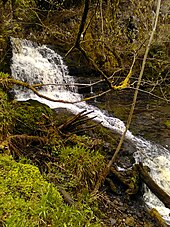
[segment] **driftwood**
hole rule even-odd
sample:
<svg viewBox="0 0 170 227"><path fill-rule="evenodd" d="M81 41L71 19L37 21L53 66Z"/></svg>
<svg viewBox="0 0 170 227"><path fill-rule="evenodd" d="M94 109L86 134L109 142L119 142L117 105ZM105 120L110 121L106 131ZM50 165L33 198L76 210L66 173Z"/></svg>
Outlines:
<svg viewBox="0 0 170 227"><path fill-rule="evenodd" d="M140 176L142 180L148 187L152 192L153 193L158 197L158 199L162 201L165 206L166 207L170 209L170 197L163 189L158 186L148 173L142 164L143 163L141 163L137 165Z"/></svg>
<svg viewBox="0 0 170 227"><path fill-rule="evenodd" d="M128 195L133 195L138 193L140 186L141 185L139 185L141 181L146 184L153 194L155 194L157 197L165 206L166 207L170 209L170 196L160 187L157 184L152 178L149 174L146 169L146 166L145 168L141 162L140 164L138 164L134 165L130 173L130 175L126 170L125 172L121 172L114 166L111 167L110 171L117 180L126 188L127 188L126 193ZM111 190L115 193L117 193L117 191L116 187L112 181L112 179L107 178L107 180L106 180L109 185Z"/></svg>
<svg viewBox="0 0 170 227"><path fill-rule="evenodd" d="M153 193L159 198L167 208L170 208L170 197L163 189L159 187L148 173L145 166L144 168L141 162L140 164L135 164L130 172L126 171L120 172L116 167L112 165L110 172L116 180L120 182L122 186L126 187L126 194L127 196L131 196L137 194L139 191L141 182L145 183L152 192ZM162 217L156 209L151 209L148 213L152 216L159 227L167 227L169 226ZM119 190L117 186L113 181L112 177L108 176L106 179L107 184L108 184L111 191L115 194L119 194Z"/></svg>

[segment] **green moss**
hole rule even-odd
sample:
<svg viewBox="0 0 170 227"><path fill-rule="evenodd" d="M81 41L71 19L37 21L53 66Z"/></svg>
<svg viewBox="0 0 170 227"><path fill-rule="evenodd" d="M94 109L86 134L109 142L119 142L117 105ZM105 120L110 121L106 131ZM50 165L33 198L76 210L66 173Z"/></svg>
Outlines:
<svg viewBox="0 0 170 227"><path fill-rule="evenodd" d="M103 169L105 165L104 155L103 157L98 151L94 151L81 146L75 146L71 147L67 146L66 148L62 148L58 157L59 157L60 161L59 175L55 176L60 183L62 185L72 191L73 191L73 194L80 193L83 191L89 192L90 191L94 188L96 182L99 175Z"/></svg>
<svg viewBox="0 0 170 227"><path fill-rule="evenodd" d="M4 104L2 102L7 101L8 100L8 96L6 92L4 92L1 88L0 91L0 99L1 101L0 100L1 104Z"/></svg>
<svg viewBox="0 0 170 227"><path fill-rule="evenodd" d="M97 222L90 224L92 219L94 216L90 208L84 210L82 206L78 211L74 206L70 207L64 204L62 198L59 193L56 187L44 180L39 171L36 167L29 164L16 163L12 158L8 156L4 156L0 155L0 219L3 226L15 227L19 227L23 226L27 227L42 226L52 226L56 227L71 226L100 226Z"/></svg>
<svg viewBox="0 0 170 227"><path fill-rule="evenodd" d="M47 106L40 103L36 102L33 104L29 102L23 102L9 101L8 98L8 94L0 88L0 99L1 97L0 106L0 110L1 114L0 114L2 133L4 137L9 133L18 134L39 135L43 135L48 133L47 126L49 126L53 120L54 112Z"/></svg>
<svg viewBox="0 0 170 227"><path fill-rule="evenodd" d="M5 138L7 134L12 132L13 124L13 117L14 111L13 106L10 101L9 103L8 100L8 94L2 89L0 89L0 130L1 128L0 140L2 140L2 138Z"/></svg>
<svg viewBox="0 0 170 227"><path fill-rule="evenodd" d="M9 74L8 73L0 72L0 78L8 78L9 76Z"/></svg>
<svg viewBox="0 0 170 227"><path fill-rule="evenodd" d="M38 102L34 101L30 102L20 102L15 109L15 113L14 118L15 124L14 133L17 134L21 134L38 135L41 130L42 133L45 129L45 126L49 125L51 122L54 115L54 112L47 106Z"/></svg>
<svg viewBox="0 0 170 227"><path fill-rule="evenodd" d="M170 120L165 121L164 124L168 127L166 128L170 128Z"/></svg>

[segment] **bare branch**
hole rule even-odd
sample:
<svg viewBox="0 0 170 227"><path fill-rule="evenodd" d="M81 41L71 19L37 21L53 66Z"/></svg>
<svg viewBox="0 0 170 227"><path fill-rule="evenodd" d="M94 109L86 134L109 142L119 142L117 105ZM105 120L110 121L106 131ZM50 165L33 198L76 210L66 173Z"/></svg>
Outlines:
<svg viewBox="0 0 170 227"><path fill-rule="evenodd" d="M77 36L77 38L75 42L74 46L72 46L70 50L66 53L65 57L67 57L74 48L78 48L79 49L81 39L81 35L82 36L85 29L85 24L86 22L89 9L90 3L91 0L85 0L85 4L83 13L82 18L79 29Z"/></svg>
<svg viewBox="0 0 170 227"><path fill-rule="evenodd" d="M55 102L65 103L72 104L79 103L84 101L88 101L94 99L98 97L100 97L107 93L111 91L111 89L109 89L106 91L96 94L96 95L84 98L78 101L73 101L75 102L60 100L54 99L44 95L38 92L35 87L39 87L46 86L45 84L35 84L31 85L25 82L23 82L19 80L8 78L4 78L6 79L1 78L0 80L0 84L2 84L2 86L8 87L10 85L17 85L22 86L28 89L29 89L35 93L38 97L43 98L50 101ZM52 84L48 84L46 85L50 85ZM92 85L87 85L90 86ZM96 84L95 82L94 84Z"/></svg>
<svg viewBox="0 0 170 227"><path fill-rule="evenodd" d="M154 94L149 91L150 92L140 89L138 89L138 91L149 94L150 95L158 99L160 99L167 102L170 102L170 100L169 100L162 94L164 98L161 97ZM136 90L138 88L131 87L127 87L130 89ZM161 89L161 88L160 87L160 89Z"/></svg>
<svg viewBox="0 0 170 227"><path fill-rule="evenodd" d="M132 75L132 70L134 66L136 59L136 55L138 54L134 54L134 56L133 61L128 74L121 84L117 86L116 85L112 85L112 88L115 90L119 90L124 89L128 87L129 81Z"/></svg>
<svg viewBox="0 0 170 227"><path fill-rule="evenodd" d="M112 92L112 89L108 89L108 90L101 93L97 94L93 96L87 97L81 100L82 101L88 101L102 96L110 92L111 90Z"/></svg>
<svg viewBox="0 0 170 227"><path fill-rule="evenodd" d="M62 100L58 100L50 98L38 92L35 88L35 87L29 84L28 83L13 79L8 78L6 79L0 79L0 83L2 84L6 83L6 85L12 84L13 86L14 84L17 85L22 86L27 88L28 89L32 90L35 94L41 98L43 98L47 100L55 102L68 103L74 103L76 102L71 102Z"/></svg>

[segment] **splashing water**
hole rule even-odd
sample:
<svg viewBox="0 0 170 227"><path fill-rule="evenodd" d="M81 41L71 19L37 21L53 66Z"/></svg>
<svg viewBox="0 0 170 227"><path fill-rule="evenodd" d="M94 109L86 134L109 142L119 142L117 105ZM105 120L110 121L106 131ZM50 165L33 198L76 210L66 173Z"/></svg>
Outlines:
<svg viewBox="0 0 170 227"><path fill-rule="evenodd" d="M17 38L11 38L11 41L13 49L13 53L11 69L12 75L14 78L30 84L49 84L38 89L38 92L53 99L62 100L72 102L80 101L82 97L78 92L77 88L74 84L74 78L69 75L67 67L64 63L61 56L59 55L53 50L44 45L40 46L28 40L21 40ZM142 161L144 165L149 166L151 176L161 188L170 195L170 151L160 145L154 144L142 138L135 137L129 130L126 134L126 139L130 141L136 147L136 151L134 155L136 162ZM99 122L104 126L112 130L117 133L122 134L125 129L124 123L120 120L116 118L108 116L99 109L91 105L89 105L85 102L81 102L73 104L58 102L53 102L39 97L29 90L22 87L15 86L16 99L22 101L33 99L45 104L52 108L66 108L73 113L76 114L84 110L93 112L88 115L92 117L96 116L95 120ZM170 209L166 208L147 188L144 197L147 204L152 208L156 208L167 222L170 224L170 216L169 218Z"/></svg>

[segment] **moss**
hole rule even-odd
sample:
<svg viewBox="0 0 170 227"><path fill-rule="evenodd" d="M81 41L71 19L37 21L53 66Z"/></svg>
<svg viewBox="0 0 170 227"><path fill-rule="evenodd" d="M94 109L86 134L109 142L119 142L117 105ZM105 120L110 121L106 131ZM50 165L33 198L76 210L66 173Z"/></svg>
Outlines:
<svg viewBox="0 0 170 227"><path fill-rule="evenodd" d="M116 148L119 140L119 136L111 130L102 126L103 125L98 125L96 128L92 129L90 133L93 133L93 137L98 138L99 142L100 142L98 147L97 145L97 149L103 154L106 155L107 153L107 156L109 152L113 152Z"/></svg>
<svg viewBox="0 0 170 227"><path fill-rule="evenodd" d="M168 120L163 123L165 124L167 128L170 128L170 120Z"/></svg>
<svg viewBox="0 0 170 227"><path fill-rule="evenodd" d="M5 226L56 226L100 226L87 202L83 205L79 201L79 209L73 206L69 207L64 203L56 187L52 184L44 180L37 167L29 164L17 163L9 156L3 156L6 147L9 153L13 154L15 150L19 150L21 154L30 159L32 164L37 154L38 166L42 166L44 161L47 165L50 166L50 160L53 160L55 165L64 167L57 169L54 173L59 183L61 182L68 188L73 189L75 194L85 190L87 195L89 191L94 185L98 175L104 165L104 158L97 152L92 151L92 149L85 149L86 144L90 148L97 143L88 138L74 135L67 137L63 140L56 131L58 122L55 112L45 105L35 101L23 102L9 101L7 93L2 88L0 92L1 100L1 108L3 108L2 114L3 134L4 138L2 139L0 159L0 216L1 224ZM51 138L48 144L39 145L31 143L28 139L31 134L31 138L35 136L43 138ZM25 135L26 141L21 140ZM47 178L52 182L54 179ZM69 147L64 148L68 143ZM56 163L58 159L61 163ZM49 157L55 158L49 160ZM8 137L10 132L11 137ZM77 144L80 146L75 146Z"/></svg>
<svg viewBox="0 0 170 227"><path fill-rule="evenodd" d="M78 193L82 193L83 191L90 192L94 187L98 177L105 165L104 155L103 157L98 151L91 150L81 146L75 146L71 147L67 146L66 148L62 148L58 157L60 161L60 166L51 173L48 175L50 179L54 181L54 178L63 186L73 192L74 196ZM57 171L59 174L55 175Z"/></svg>
<svg viewBox="0 0 170 227"><path fill-rule="evenodd" d="M52 123L54 119L53 117L55 116L54 111L52 110L47 106L38 102L30 103L32 102L25 102L9 101L9 99L8 95L4 90L0 89L0 96L1 100L0 103L1 115L0 113L1 123L0 123L2 130L2 134L4 138L5 138L7 134L19 134L38 135L42 136L43 135L47 135L49 127Z"/></svg>
<svg viewBox="0 0 170 227"><path fill-rule="evenodd" d="M0 127L1 131L0 136L0 142L4 137L5 139L6 135L12 132L13 124L13 119L14 111L13 106L11 102L8 102L8 95L4 90L0 88Z"/></svg>
<svg viewBox="0 0 170 227"><path fill-rule="evenodd" d="M44 180L37 167L28 164L16 163L12 158L8 156L4 156L0 155L0 216L1 224L5 226L13 227L28 226L56 226L60 227L67 226L101 226L97 221L90 225L91 220L94 216L90 208L84 210L82 205L78 211L74 206L70 207L64 204L62 198L59 193L56 187Z"/></svg>
<svg viewBox="0 0 170 227"><path fill-rule="evenodd" d="M0 89L0 96L1 104L4 104L2 103L8 100L8 96L6 92L3 91L3 89Z"/></svg>
<svg viewBox="0 0 170 227"><path fill-rule="evenodd" d="M17 134L22 134L37 135L45 130L45 126L49 125L51 122L53 118L54 114L53 110L52 110L47 106L38 102L34 101L30 102L20 102L15 109L14 121L15 121L14 133Z"/></svg>

